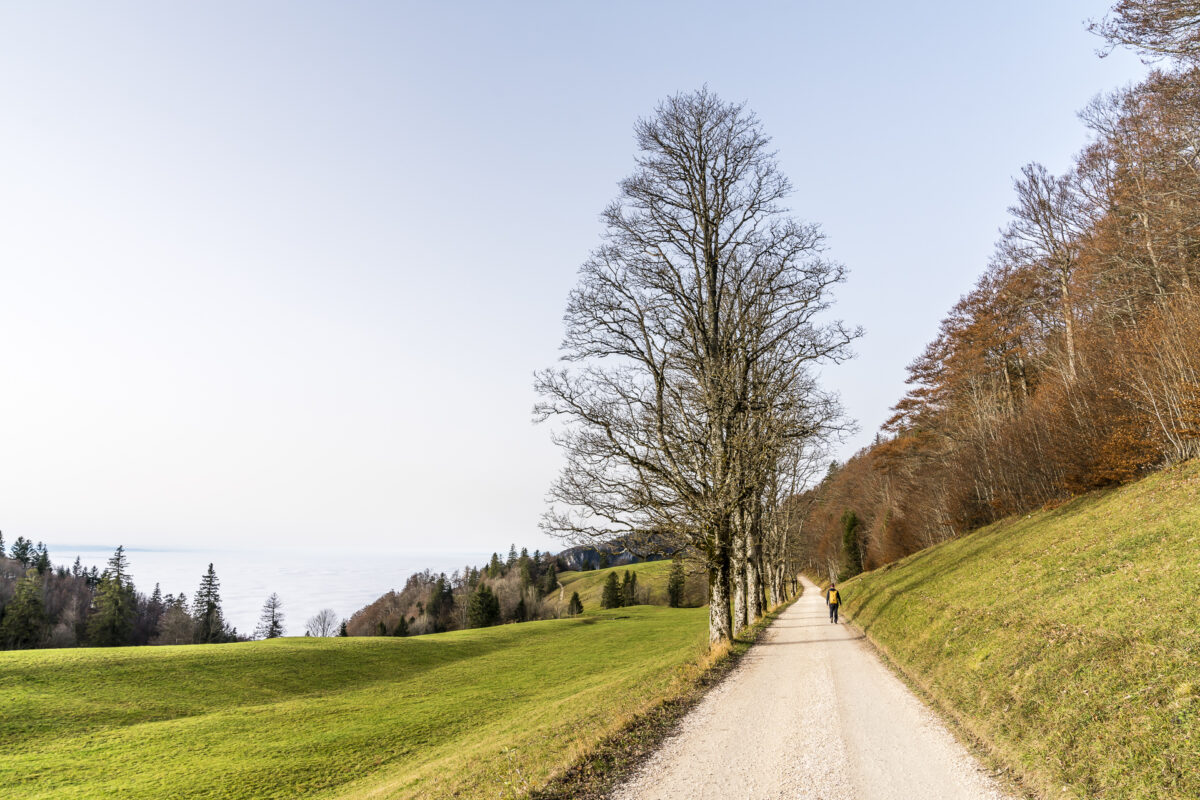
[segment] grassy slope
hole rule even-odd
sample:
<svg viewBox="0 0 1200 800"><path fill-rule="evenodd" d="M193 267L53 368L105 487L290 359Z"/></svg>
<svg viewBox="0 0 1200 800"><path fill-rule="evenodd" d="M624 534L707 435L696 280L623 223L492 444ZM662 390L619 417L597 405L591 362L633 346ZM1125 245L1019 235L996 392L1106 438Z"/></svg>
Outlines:
<svg viewBox="0 0 1200 800"><path fill-rule="evenodd" d="M225 798L510 796L505 781L536 786L637 713L678 688L706 648L706 610L640 607L558 620L411 638L289 639L231 645L10 652L0 654L0 778L4 798Z"/></svg>
<svg viewBox="0 0 1200 800"><path fill-rule="evenodd" d="M1047 797L1112 798L1199 798L1200 786L1200 463L1191 463L1115 491L1080 498L1060 508L1002 522L858 578L844 585L848 610L893 659L971 732L989 742L1008 763L1018 766L1028 783Z"/></svg>
<svg viewBox="0 0 1200 800"><path fill-rule="evenodd" d="M570 571L559 573L558 578L564 588L562 594L562 605L564 609L573 592L579 592L585 611L589 611L599 609L604 584L609 573L616 573L619 579L623 578L624 571L628 570L637 574L639 590L649 589L649 605L667 605L667 584L672 563L669 559L651 562L645 562L582 572Z"/></svg>

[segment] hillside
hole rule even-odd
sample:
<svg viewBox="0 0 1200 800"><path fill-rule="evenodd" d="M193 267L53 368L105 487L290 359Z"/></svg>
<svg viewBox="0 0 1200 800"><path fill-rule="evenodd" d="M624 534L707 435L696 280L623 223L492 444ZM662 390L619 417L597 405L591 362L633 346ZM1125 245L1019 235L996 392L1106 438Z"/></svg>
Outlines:
<svg viewBox="0 0 1200 800"><path fill-rule="evenodd" d="M645 604L667 606L668 602L667 586L672 563L668 560L652 561L581 572L571 571L558 573L558 581L562 588L555 599L563 614L573 592L578 592L586 611L599 609L604 585L609 574L616 573L620 580L626 570L638 575L639 597ZM696 606L706 604L706 583L703 575L697 574L694 567L688 567L684 598L684 606Z"/></svg>
<svg viewBox="0 0 1200 800"><path fill-rule="evenodd" d="M641 710L677 690L706 650L707 616L705 610L634 607L580 617L408 638L280 639L262 642L175 647L0 652L0 780L6 799L58 797L87 798L298 798L513 796L512 786L538 785Z"/></svg>
<svg viewBox="0 0 1200 800"><path fill-rule="evenodd" d="M1056 509L1007 520L848 581L843 588L851 616L920 687L973 734L986 742L1045 797L1182 799L1200 797L1200 544L1200 463L1193 462L1122 488L1083 497Z"/></svg>

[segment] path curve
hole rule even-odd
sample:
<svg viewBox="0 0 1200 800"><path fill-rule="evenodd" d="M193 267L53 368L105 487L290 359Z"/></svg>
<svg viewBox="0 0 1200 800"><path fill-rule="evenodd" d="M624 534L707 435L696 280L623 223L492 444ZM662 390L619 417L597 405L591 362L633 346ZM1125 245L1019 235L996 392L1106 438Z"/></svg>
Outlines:
<svg viewBox="0 0 1200 800"><path fill-rule="evenodd" d="M1011 800L937 717L879 659L851 626L830 624L826 606L816 586L805 579L805 595L779 617L733 673L712 690L682 722L680 727L626 784L613 793L612 800L760 800Z"/></svg>

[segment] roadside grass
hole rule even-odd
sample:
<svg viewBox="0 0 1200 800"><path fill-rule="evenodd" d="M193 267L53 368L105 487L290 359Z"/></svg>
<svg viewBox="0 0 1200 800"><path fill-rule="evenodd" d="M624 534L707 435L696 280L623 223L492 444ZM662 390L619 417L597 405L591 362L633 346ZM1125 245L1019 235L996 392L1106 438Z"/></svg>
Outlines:
<svg viewBox="0 0 1200 800"><path fill-rule="evenodd" d="M1200 463L1190 463L1116 490L1088 495L1060 507L1001 522L847 582L842 586L849 615L903 672L972 735L987 744L1001 760L1018 770L1021 781L1048 798L1178 800L1200 798Z"/></svg>
<svg viewBox="0 0 1200 800"><path fill-rule="evenodd" d="M798 598L799 594L770 612L735 638L733 642L709 650L693 677L682 682L680 690L631 718L624 727L601 740L566 771L558 775L543 787L531 793L531 800L605 800L620 782L631 776L638 768L676 728L678 724L712 687L725 678L737 665L742 657L782 612Z"/></svg>
<svg viewBox="0 0 1200 800"><path fill-rule="evenodd" d="M4 798L371 798L518 797L540 787L642 713L693 684L707 656L707 610L637 606L564 619L408 638L285 639L240 644L150 648L46 650L0 653L0 782Z"/></svg>

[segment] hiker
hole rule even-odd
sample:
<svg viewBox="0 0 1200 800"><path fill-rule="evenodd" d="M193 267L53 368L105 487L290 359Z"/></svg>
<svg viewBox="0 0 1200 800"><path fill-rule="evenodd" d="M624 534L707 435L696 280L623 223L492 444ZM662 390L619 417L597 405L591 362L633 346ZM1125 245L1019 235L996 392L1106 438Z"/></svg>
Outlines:
<svg viewBox="0 0 1200 800"><path fill-rule="evenodd" d="M831 581L829 588L826 590L825 595L829 609L830 622L834 624L838 624L838 613L840 602L840 593L836 586L836 582Z"/></svg>

